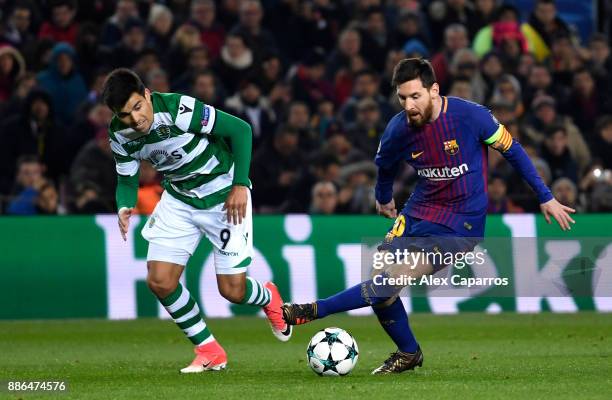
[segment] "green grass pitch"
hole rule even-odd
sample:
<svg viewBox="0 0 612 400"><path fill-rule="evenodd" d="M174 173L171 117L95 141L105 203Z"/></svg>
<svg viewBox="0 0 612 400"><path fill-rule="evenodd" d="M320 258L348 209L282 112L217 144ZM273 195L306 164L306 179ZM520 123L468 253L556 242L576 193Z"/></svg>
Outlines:
<svg viewBox="0 0 612 400"><path fill-rule="evenodd" d="M0 398L121 399L258 399L262 398L337 399L353 398L396 399L612 399L612 314L581 313L561 315L546 313L531 315L502 314L412 315L411 321L425 355L423 367L401 375L378 377L368 375L394 348L374 318L337 316L297 328L291 341L287 343L276 342L263 318L240 318L206 321L228 353L229 362L227 371L181 376L177 370L191 362L192 349L180 330L170 322L151 319L131 321L76 320L68 321L0 322L0 381L67 380L70 391L60 394L9 394L4 387L0 392ZM351 374L345 377L319 377L309 370L305 360L305 348L311 336L318 330L328 326L342 327L354 335L360 347L359 362Z"/></svg>

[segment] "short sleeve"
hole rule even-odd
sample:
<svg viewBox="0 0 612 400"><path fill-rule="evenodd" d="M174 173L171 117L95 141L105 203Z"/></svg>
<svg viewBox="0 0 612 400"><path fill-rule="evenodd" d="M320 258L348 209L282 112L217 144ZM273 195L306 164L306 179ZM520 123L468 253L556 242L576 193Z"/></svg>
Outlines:
<svg viewBox="0 0 612 400"><path fill-rule="evenodd" d="M191 96L171 93L173 94L161 94L160 98L163 103L162 107L169 113L176 127L185 132L210 134L213 129L216 115L216 111L214 107L205 104Z"/></svg>
<svg viewBox="0 0 612 400"><path fill-rule="evenodd" d="M209 134L212 130L216 115L216 110L211 106L207 105L196 99L190 96L181 96L179 103L177 115L175 122L176 126L182 130L188 132Z"/></svg>
<svg viewBox="0 0 612 400"><path fill-rule="evenodd" d="M209 105L199 102L201 106L201 113L200 117L198 121L199 125L200 133L210 134L213 130L215 125L216 117L216 109Z"/></svg>

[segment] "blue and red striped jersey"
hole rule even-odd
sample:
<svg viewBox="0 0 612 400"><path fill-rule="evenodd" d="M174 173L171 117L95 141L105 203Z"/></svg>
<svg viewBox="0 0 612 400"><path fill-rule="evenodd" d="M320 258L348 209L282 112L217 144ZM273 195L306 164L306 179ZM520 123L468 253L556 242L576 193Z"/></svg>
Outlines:
<svg viewBox="0 0 612 400"><path fill-rule="evenodd" d="M376 190L376 199L384 205L391 200L393 180L403 159L414 168L419 178L415 189L406 203L402 212L413 217L422 219L448 226L462 236L483 237L487 205L487 145L498 139L503 128L487 108L478 104L458 98L443 96L441 113L437 119L419 128L410 127L404 110L394 116L388 124L383 135L375 161L380 170Z"/></svg>

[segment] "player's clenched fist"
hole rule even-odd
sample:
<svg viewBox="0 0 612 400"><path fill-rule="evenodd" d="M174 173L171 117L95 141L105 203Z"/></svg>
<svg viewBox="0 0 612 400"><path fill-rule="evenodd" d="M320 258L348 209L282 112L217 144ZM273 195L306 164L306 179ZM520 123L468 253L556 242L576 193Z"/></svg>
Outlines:
<svg viewBox="0 0 612 400"><path fill-rule="evenodd" d="M127 239L127 235L129 224L129 219L131 216L133 212L133 208L122 207L118 212L118 222L121 234L124 241L128 240Z"/></svg>
<svg viewBox="0 0 612 400"><path fill-rule="evenodd" d="M385 204L380 204L377 200L376 205L376 207L378 214L382 215L388 218L396 218L397 216L397 212L393 198L389 203Z"/></svg>

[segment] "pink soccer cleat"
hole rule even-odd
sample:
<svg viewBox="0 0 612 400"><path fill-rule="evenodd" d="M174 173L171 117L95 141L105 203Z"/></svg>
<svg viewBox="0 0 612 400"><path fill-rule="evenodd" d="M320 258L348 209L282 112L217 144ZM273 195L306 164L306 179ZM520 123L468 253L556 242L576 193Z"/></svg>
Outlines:
<svg viewBox="0 0 612 400"><path fill-rule="evenodd" d="M227 357L225 351L216 340L214 341L203 345L195 346L194 353L197 355L190 365L180 370L181 373L200 373L204 371L218 371L226 368L227 362Z"/></svg>
<svg viewBox="0 0 612 400"><path fill-rule="evenodd" d="M271 299L269 304L263 308L271 326L272 331L275 337L279 340L285 342L289 340L292 334L292 326L287 324L284 320L281 308L283 301L276 285L272 282L267 282L263 285L271 291Z"/></svg>

